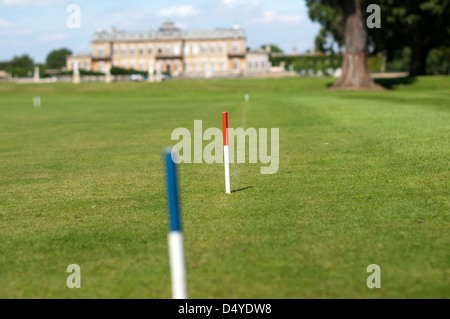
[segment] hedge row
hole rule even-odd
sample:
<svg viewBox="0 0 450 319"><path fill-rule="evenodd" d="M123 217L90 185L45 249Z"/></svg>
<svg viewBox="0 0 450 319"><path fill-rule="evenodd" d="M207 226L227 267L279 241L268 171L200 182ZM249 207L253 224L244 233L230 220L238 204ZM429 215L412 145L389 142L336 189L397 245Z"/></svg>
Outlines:
<svg viewBox="0 0 450 319"><path fill-rule="evenodd" d="M280 66L281 62L285 62L285 69L289 70L290 66L292 65L295 71L299 72L302 70L306 71L309 70L313 70L315 73L319 71L325 72L329 69L335 70L342 67L342 55L332 55L328 56L322 55L318 55L316 56L271 56L270 60L273 66ZM369 67L371 72L378 72L381 70L382 60L382 56L369 56Z"/></svg>

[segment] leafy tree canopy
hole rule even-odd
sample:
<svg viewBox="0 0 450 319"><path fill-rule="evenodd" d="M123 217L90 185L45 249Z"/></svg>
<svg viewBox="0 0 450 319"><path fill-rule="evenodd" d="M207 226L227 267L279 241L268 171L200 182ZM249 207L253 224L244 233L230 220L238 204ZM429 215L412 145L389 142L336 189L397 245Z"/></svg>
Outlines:
<svg viewBox="0 0 450 319"><path fill-rule="evenodd" d="M25 76L29 75L29 72L33 72L34 68L34 62L29 56L25 54L26 55L19 56L15 56L11 61L7 62L6 67L6 71L10 72L15 76Z"/></svg>
<svg viewBox="0 0 450 319"><path fill-rule="evenodd" d="M284 53L284 51L276 45L272 44L266 44L261 46L262 49L266 49L267 45L269 45L271 50L271 52L278 53Z"/></svg>
<svg viewBox="0 0 450 319"><path fill-rule="evenodd" d="M447 20L450 15L449 0L414 0L409 1L401 0L360 0L366 20L371 13L367 13L365 9L371 4L379 4L381 11L381 28L368 29L368 44L373 52L386 51L390 61L406 46L412 50L412 55L410 69L413 74L424 74L428 53L434 48L442 46L450 47L450 25ZM345 15L343 2L338 0L305 0L309 10L309 15L312 20L318 22L322 25L322 29L316 39L316 49L323 50L327 49L324 44L327 36L331 37L340 45L344 45Z"/></svg>
<svg viewBox="0 0 450 319"><path fill-rule="evenodd" d="M66 65L66 58L67 56L72 54L73 53L69 49L63 48L62 49L54 50L49 53L46 60L46 64L48 68L53 69L60 69Z"/></svg>

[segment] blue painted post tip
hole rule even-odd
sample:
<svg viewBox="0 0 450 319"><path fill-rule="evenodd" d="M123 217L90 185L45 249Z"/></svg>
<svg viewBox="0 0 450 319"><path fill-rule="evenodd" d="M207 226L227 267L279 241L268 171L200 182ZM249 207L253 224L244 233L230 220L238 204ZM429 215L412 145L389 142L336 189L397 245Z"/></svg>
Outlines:
<svg viewBox="0 0 450 319"><path fill-rule="evenodd" d="M176 166L172 158L172 152L169 148L164 151L165 162L166 178L166 185L168 209L169 229L171 232L176 231L181 232L181 226L179 206L178 190L177 179Z"/></svg>

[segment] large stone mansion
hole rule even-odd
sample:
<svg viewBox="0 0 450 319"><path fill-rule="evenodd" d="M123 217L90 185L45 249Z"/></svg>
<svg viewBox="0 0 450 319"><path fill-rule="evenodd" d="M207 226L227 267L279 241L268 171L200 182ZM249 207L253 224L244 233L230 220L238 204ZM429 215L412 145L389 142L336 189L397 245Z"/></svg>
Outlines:
<svg viewBox="0 0 450 319"><path fill-rule="evenodd" d="M113 66L125 69L132 69L148 72L169 72L174 77L224 77L254 75L270 72L269 53L261 49L247 50L245 32L237 27L197 31L181 30L175 26L173 22L165 22L157 31L137 32L124 32L113 29L109 32L105 31L99 31L93 35L90 55L67 56L67 70L73 70L75 63L81 69L98 72L108 72Z"/></svg>

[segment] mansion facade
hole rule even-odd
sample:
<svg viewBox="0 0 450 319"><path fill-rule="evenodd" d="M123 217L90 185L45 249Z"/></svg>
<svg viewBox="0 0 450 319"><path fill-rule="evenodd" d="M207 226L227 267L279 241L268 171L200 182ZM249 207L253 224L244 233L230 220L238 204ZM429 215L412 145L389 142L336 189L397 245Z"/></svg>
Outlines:
<svg viewBox="0 0 450 319"><path fill-rule="evenodd" d="M245 32L238 27L199 31L180 30L171 22L165 22L157 31L139 32L124 32L113 29L109 32L105 31L100 31L94 34L91 45L91 55L83 55L67 56L67 71L73 70L75 64L82 70L106 73L113 67L156 73L157 71L169 73L174 77L190 77L194 78L205 77L220 77L243 76L254 74L268 73L270 68L269 53L264 49L247 50Z"/></svg>

